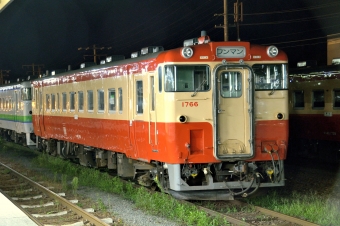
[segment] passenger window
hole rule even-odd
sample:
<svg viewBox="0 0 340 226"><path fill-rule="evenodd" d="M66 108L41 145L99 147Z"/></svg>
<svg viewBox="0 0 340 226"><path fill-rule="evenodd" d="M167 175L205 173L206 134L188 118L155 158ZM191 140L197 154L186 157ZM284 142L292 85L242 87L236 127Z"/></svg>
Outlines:
<svg viewBox="0 0 340 226"><path fill-rule="evenodd" d="M158 67L158 78L159 92L160 94L162 91L162 67Z"/></svg>
<svg viewBox="0 0 340 226"><path fill-rule="evenodd" d="M221 93L222 97L229 98L236 98L241 97L242 93L242 74L239 72L225 72L221 74Z"/></svg>
<svg viewBox="0 0 340 226"><path fill-rule="evenodd" d="M302 90L297 90L293 92L293 99L294 109L303 109L304 107L304 91Z"/></svg>
<svg viewBox="0 0 340 226"><path fill-rule="evenodd" d="M40 112L42 109L42 102L43 104L42 96L42 92L39 92L39 104L37 105L41 106L39 108Z"/></svg>
<svg viewBox="0 0 340 226"><path fill-rule="evenodd" d="M87 105L88 103L87 110L90 112L92 112L94 108L93 103L93 92L92 90L88 90L87 93Z"/></svg>
<svg viewBox="0 0 340 226"><path fill-rule="evenodd" d="M83 111L84 109L84 100L83 96L83 94L84 96L83 91L79 91L78 94L78 111Z"/></svg>
<svg viewBox="0 0 340 226"><path fill-rule="evenodd" d="M312 98L313 104L313 109L323 109L325 104L324 101L324 90L317 90L313 91L313 100Z"/></svg>
<svg viewBox="0 0 340 226"><path fill-rule="evenodd" d="M56 105L55 98L55 94L51 94L51 107L52 111L55 111L55 103Z"/></svg>
<svg viewBox="0 0 340 226"><path fill-rule="evenodd" d="M155 95L154 80L154 76L151 76L150 81L151 85L150 83L151 89L151 111L154 111L155 109Z"/></svg>
<svg viewBox="0 0 340 226"><path fill-rule="evenodd" d="M118 88L119 103L119 113L122 113L123 109L123 99L122 88Z"/></svg>
<svg viewBox="0 0 340 226"><path fill-rule="evenodd" d="M62 93L62 107L63 111L66 111L67 109L67 94L66 93Z"/></svg>
<svg viewBox="0 0 340 226"><path fill-rule="evenodd" d="M97 90L97 94L98 108L98 112L104 112L104 90Z"/></svg>
<svg viewBox="0 0 340 226"><path fill-rule="evenodd" d="M50 94L46 94L46 111L50 110Z"/></svg>
<svg viewBox="0 0 340 226"><path fill-rule="evenodd" d="M112 113L116 111L116 101L115 97L116 97L115 89L109 89L108 92L108 99L109 103L108 104L109 108L109 112Z"/></svg>
<svg viewBox="0 0 340 226"><path fill-rule="evenodd" d="M139 114L143 114L143 81L136 81L136 102L137 100L136 113Z"/></svg>
<svg viewBox="0 0 340 226"><path fill-rule="evenodd" d="M335 89L337 90L333 90L333 99L334 97L333 108L336 109L340 109L340 89Z"/></svg>
<svg viewBox="0 0 340 226"><path fill-rule="evenodd" d="M75 92L70 92L70 111L74 111L75 109Z"/></svg>
<svg viewBox="0 0 340 226"><path fill-rule="evenodd" d="M60 102L59 93L57 93L57 104L56 102L57 106L56 104L56 110L60 110Z"/></svg>

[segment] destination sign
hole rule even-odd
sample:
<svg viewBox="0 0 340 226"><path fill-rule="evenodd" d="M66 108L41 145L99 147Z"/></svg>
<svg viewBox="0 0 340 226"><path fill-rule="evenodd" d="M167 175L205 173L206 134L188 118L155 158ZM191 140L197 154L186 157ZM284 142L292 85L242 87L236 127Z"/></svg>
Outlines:
<svg viewBox="0 0 340 226"><path fill-rule="evenodd" d="M216 50L216 56L219 58L244 58L246 55L246 51L245 47L241 46L231 46L233 47L228 46L228 47L223 46L221 47L217 47Z"/></svg>

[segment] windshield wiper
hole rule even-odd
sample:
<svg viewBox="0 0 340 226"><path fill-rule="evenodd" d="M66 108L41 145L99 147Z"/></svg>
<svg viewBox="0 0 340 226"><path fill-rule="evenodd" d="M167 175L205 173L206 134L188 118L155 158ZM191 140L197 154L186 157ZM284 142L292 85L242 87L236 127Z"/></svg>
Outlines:
<svg viewBox="0 0 340 226"><path fill-rule="evenodd" d="M192 97L196 96L201 86L205 84L205 83L208 81L204 79L200 85L195 89L195 92L190 96Z"/></svg>

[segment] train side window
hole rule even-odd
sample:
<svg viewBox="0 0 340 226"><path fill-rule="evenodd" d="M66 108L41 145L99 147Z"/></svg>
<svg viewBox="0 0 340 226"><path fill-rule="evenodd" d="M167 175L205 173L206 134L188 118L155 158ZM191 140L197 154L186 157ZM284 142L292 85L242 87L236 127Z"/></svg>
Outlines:
<svg viewBox="0 0 340 226"><path fill-rule="evenodd" d="M46 111L50 110L50 94L46 94Z"/></svg>
<svg viewBox="0 0 340 226"><path fill-rule="evenodd" d="M293 95L293 99L294 109L303 109L304 107L304 91L302 90L297 90L295 91L294 91Z"/></svg>
<svg viewBox="0 0 340 226"><path fill-rule="evenodd" d="M78 94L78 111L83 112L84 108L84 96L83 91L79 91Z"/></svg>
<svg viewBox="0 0 340 226"><path fill-rule="evenodd" d="M104 113L104 90L100 89L102 90L97 90L97 98L98 104L97 102L98 106L98 112L102 113L103 111Z"/></svg>
<svg viewBox="0 0 340 226"><path fill-rule="evenodd" d="M312 104L313 109L323 109L325 105L324 98L324 90L315 90L313 92L313 96L312 100L313 102L313 106Z"/></svg>
<svg viewBox="0 0 340 226"><path fill-rule="evenodd" d="M119 104L119 113L121 114L123 110L123 97L122 88L118 88L118 92Z"/></svg>
<svg viewBox="0 0 340 226"><path fill-rule="evenodd" d="M162 91L162 67L158 67L158 78L159 92L160 94Z"/></svg>
<svg viewBox="0 0 340 226"><path fill-rule="evenodd" d="M51 94L51 110L54 111L55 111L55 102L56 104L55 99L55 94Z"/></svg>
<svg viewBox="0 0 340 226"><path fill-rule="evenodd" d="M94 107L93 102L93 92L92 90L88 90L87 93L87 109L89 112L93 112Z"/></svg>
<svg viewBox="0 0 340 226"><path fill-rule="evenodd" d="M340 109L340 89L336 89L334 90L333 91L333 99L334 97L333 102L334 100L333 104L333 108L336 109Z"/></svg>
<svg viewBox="0 0 340 226"><path fill-rule="evenodd" d="M136 81L136 103L137 101L136 109L136 113L139 114L143 114L143 81Z"/></svg>
<svg viewBox="0 0 340 226"><path fill-rule="evenodd" d="M70 111L75 111L75 92L70 92Z"/></svg>
<svg viewBox="0 0 340 226"><path fill-rule="evenodd" d="M39 105L38 103L39 107L40 112L42 109L42 100L43 102L42 97L42 93L40 90L39 95Z"/></svg>
<svg viewBox="0 0 340 226"><path fill-rule="evenodd" d="M152 76L150 77L150 81L151 85L150 83L151 89L151 111L154 111L155 109L155 95L154 80L154 76Z"/></svg>
<svg viewBox="0 0 340 226"><path fill-rule="evenodd" d="M62 93L62 110L65 111L67 110L67 95L64 91L64 93Z"/></svg>
<svg viewBox="0 0 340 226"><path fill-rule="evenodd" d="M56 105L57 103L56 107L56 110L60 110L60 102L59 93L57 93L57 98Z"/></svg>
<svg viewBox="0 0 340 226"><path fill-rule="evenodd" d="M109 89L108 92L108 99L109 113L114 113L116 110L116 98L115 100L116 94L115 89Z"/></svg>

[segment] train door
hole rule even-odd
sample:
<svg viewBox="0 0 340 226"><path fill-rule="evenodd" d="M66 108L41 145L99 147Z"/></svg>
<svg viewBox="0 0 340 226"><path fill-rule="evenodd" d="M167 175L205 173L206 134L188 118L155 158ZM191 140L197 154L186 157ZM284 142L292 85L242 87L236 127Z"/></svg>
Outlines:
<svg viewBox="0 0 340 226"><path fill-rule="evenodd" d="M148 143L148 135L147 137L148 130L146 122L146 117L144 117L148 114L148 110L146 109L146 105L145 101L147 97L145 91L144 86L146 85L144 81L143 77L147 77L144 75L136 75L134 78L133 92L134 106L133 113L134 111L133 118L134 127L133 125L134 133L135 154L139 157L137 158L142 158L146 159L147 157L145 148Z"/></svg>
<svg viewBox="0 0 340 226"><path fill-rule="evenodd" d="M38 127L40 134L40 136L44 136L44 116L43 99L43 88L41 87L40 86L37 90L37 94L38 94L36 98L36 103L38 108L37 111L37 119Z"/></svg>
<svg viewBox="0 0 340 226"><path fill-rule="evenodd" d="M148 132L149 144L154 148L157 143L157 139L156 134L157 129L156 125L157 121L156 116L156 111L155 113L156 108L155 103L156 103L155 96L155 79L154 74L150 74L149 79L149 83L148 88L149 86L148 92L149 90L149 94L148 98L149 98L148 104L149 102L148 115Z"/></svg>
<svg viewBox="0 0 340 226"><path fill-rule="evenodd" d="M16 134L18 132L20 132L20 128L18 110L19 112L18 106L19 102L18 97L19 93L18 95L19 90L15 90L14 95L14 116L15 130Z"/></svg>
<svg viewBox="0 0 340 226"><path fill-rule="evenodd" d="M253 141L254 143L254 118L253 113L254 105L253 100L254 96L252 76L251 68L247 66L233 65L219 65L215 71L215 90L216 90L214 98L214 121L215 125L214 138L215 145L214 154L219 160L248 159L254 155Z"/></svg>

